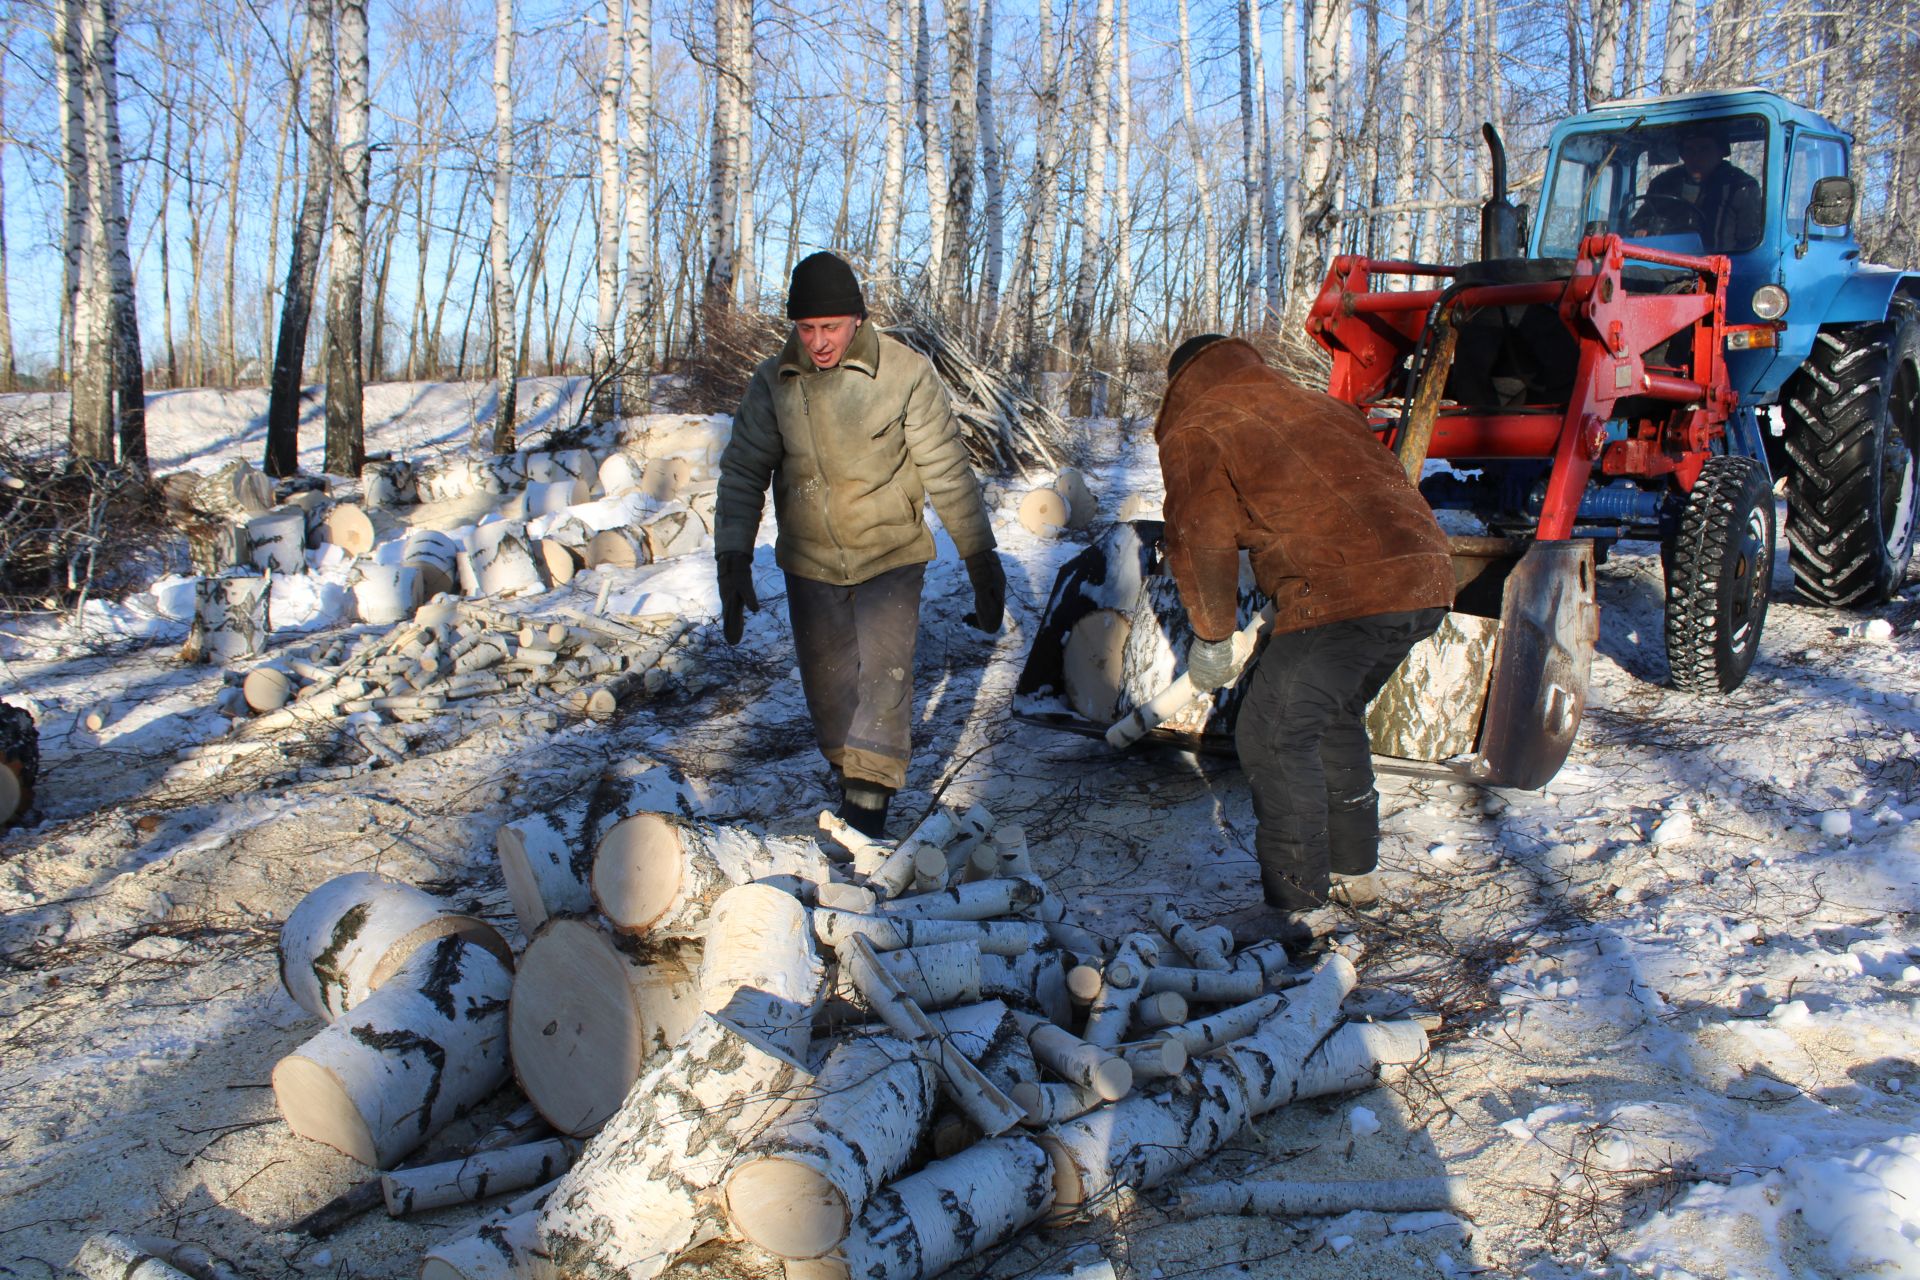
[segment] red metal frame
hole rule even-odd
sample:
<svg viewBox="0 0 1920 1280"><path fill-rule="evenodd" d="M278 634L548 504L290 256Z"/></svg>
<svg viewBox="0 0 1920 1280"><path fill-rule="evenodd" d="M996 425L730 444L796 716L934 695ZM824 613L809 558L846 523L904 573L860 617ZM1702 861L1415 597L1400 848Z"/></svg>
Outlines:
<svg viewBox="0 0 1920 1280"><path fill-rule="evenodd" d="M1690 492L1737 402L1725 369L1727 257L1692 257L1634 245L1612 234L1583 239L1570 278L1542 283L1477 286L1448 294L1446 289L1375 290L1377 277L1449 278L1455 268L1346 255L1336 258L1307 318L1308 331L1334 357L1328 392L1362 408L1385 438L1400 414L1397 406L1379 407L1391 381L1418 345L1436 303L1451 309L1532 304L1553 306L1577 342L1579 354L1573 394L1566 405L1538 406L1525 414L1464 405L1442 408L1428 454L1436 458L1552 459L1537 538L1569 538L1590 476L1666 479ZM1694 288L1682 293L1629 294L1621 276L1629 260L1693 271ZM1691 357L1684 368L1648 363L1647 354L1688 328L1692 330ZM1608 439L1618 402L1631 398L1641 404L1623 439Z"/></svg>

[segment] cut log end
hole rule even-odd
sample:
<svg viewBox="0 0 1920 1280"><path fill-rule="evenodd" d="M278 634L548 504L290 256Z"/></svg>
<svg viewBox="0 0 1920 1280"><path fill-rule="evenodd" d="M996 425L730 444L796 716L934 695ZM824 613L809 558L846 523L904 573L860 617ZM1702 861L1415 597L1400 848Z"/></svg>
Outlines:
<svg viewBox="0 0 1920 1280"><path fill-rule="evenodd" d="M368 981L371 989L378 989L421 948L447 935L456 935L489 951L511 971L514 963L511 948L497 930L485 921L467 915L443 915L428 921L399 939L371 969Z"/></svg>
<svg viewBox="0 0 1920 1280"><path fill-rule="evenodd" d="M630 993L629 966L596 927L584 920L562 919L551 921L524 954L508 1007L509 1046L514 1073L529 1100L558 1131L576 1136L592 1133L617 1110L645 1064L648 1034Z"/></svg>
<svg viewBox="0 0 1920 1280"><path fill-rule="evenodd" d="M298 1135L324 1144L369 1167L380 1165L375 1139L346 1087L333 1070L298 1055L284 1058L272 1070L271 1083L279 1108L290 1129Z"/></svg>
<svg viewBox="0 0 1920 1280"><path fill-rule="evenodd" d="M1132 1089L1134 1073L1129 1063L1124 1059L1116 1056L1107 1059L1092 1069L1091 1079L1094 1089L1103 1098L1109 1101L1116 1101L1127 1096Z"/></svg>
<svg viewBox="0 0 1920 1280"><path fill-rule="evenodd" d="M642 812L614 826L601 841L596 854L592 876L594 896L602 911L621 929L643 931L668 911L678 895L685 860L680 832L672 821L660 814ZM594 704L589 700L588 710L594 712Z"/></svg>
<svg viewBox="0 0 1920 1280"><path fill-rule="evenodd" d="M786 1259L814 1259L834 1248L846 1235L852 1219L842 1193L822 1173L795 1160L772 1156L745 1161L728 1179L724 1192L729 1217L741 1235L759 1247Z"/></svg>

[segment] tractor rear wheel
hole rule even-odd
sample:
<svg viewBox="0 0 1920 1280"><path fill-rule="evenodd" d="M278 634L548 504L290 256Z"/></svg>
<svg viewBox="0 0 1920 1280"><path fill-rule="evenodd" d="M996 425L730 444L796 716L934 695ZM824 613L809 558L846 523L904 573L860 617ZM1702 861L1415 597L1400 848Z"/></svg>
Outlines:
<svg viewBox="0 0 1920 1280"><path fill-rule="evenodd" d="M1796 589L1818 605L1864 607L1884 602L1900 589L1914 552L1920 489L1913 450L1920 439L1920 322L1911 308L1900 306L1888 323L1821 332L1805 365L1789 380L1782 398L1788 513L1786 531Z"/></svg>
<svg viewBox="0 0 1920 1280"><path fill-rule="evenodd" d="M1753 458L1719 455L1707 461L1693 489L1676 535L1663 549L1666 563L1665 642L1673 687L1694 693L1731 692L1743 682L1754 661L1764 625L1775 542L1774 507L1764 468Z"/></svg>

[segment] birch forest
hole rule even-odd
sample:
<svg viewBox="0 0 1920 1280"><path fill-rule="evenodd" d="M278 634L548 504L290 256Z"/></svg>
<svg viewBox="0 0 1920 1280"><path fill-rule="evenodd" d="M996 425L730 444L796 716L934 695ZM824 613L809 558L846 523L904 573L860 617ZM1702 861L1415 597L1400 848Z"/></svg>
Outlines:
<svg viewBox="0 0 1920 1280"><path fill-rule="evenodd" d="M1537 201L1546 132L1563 115L1609 99L1757 83L1817 109L1853 134L1867 256L1920 268L1920 135L1913 132L1920 50L1904 0L1721 0L853 0L611 0L609 6L482 0L7 0L0 8L0 388L70 388L73 453L140 465L144 391L195 386L271 388L269 469L290 472L299 399L324 383L328 470L358 470L360 388L377 380L493 379L504 394L482 448L512 447L515 376L589 374L600 414L617 414L738 312L778 312L791 265L819 247L852 259L879 308L943 328L984 362L1029 381L1045 370L1150 370L1183 335L1214 328L1288 341L1332 254L1350 250L1444 262L1473 254L1488 175L1480 122L1499 127L1512 155L1515 201Z"/></svg>

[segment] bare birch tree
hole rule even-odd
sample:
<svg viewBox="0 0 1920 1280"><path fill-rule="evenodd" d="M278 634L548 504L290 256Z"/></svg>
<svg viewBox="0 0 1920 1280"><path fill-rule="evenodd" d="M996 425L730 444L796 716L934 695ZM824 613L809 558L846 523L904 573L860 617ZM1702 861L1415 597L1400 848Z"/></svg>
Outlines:
<svg viewBox="0 0 1920 1280"><path fill-rule="evenodd" d="M104 252L104 231L93 205L94 186L89 166L88 109L89 60L81 0L54 0L53 37L58 73L65 184L65 292L69 301L67 330L69 405L69 450L76 459L111 461L113 454L111 406L111 364L107 299L98 284Z"/></svg>
<svg viewBox="0 0 1920 1280"><path fill-rule="evenodd" d="M365 0L337 0L339 83L336 144L339 197L334 204L327 304L327 369L325 469L329 474L357 476L364 461L364 375L362 341L362 305L366 258L365 240L370 176L368 30Z"/></svg>
<svg viewBox="0 0 1920 1280"><path fill-rule="evenodd" d="M1184 128L1187 137L1195 191L1200 213L1202 234L1201 307L1198 323L1200 330L1213 331L1221 324L1219 240L1206 152L1197 123L1193 82L1193 64L1187 0L1178 0L1178 57L1182 99Z"/></svg>
<svg viewBox="0 0 1920 1280"><path fill-rule="evenodd" d="M510 246L510 205L514 159L514 111L512 79L515 39L513 0L496 0L493 78L494 122L494 160L489 247L490 292L493 340L493 376L496 386L496 412L489 442L493 453L509 453L515 449L516 413L515 299Z"/></svg>
<svg viewBox="0 0 1920 1280"><path fill-rule="evenodd" d="M738 122L737 107L744 78L735 62L738 46L734 29L739 20L740 0L715 0L715 102L711 126L711 154L708 183L708 255L703 291L703 308L710 314L731 308L738 253L738 197L741 180L737 167L740 150L733 132Z"/></svg>
<svg viewBox="0 0 1920 1280"><path fill-rule="evenodd" d="M307 174L292 242L270 384L264 468L271 477L291 476L298 470L298 436L305 354L320 255L333 183L333 162L335 51L331 0L306 0L304 50L307 108L302 128L307 140Z"/></svg>
<svg viewBox="0 0 1920 1280"><path fill-rule="evenodd" d="M907 23L906 0L888 0L885 58L885 158L874 244L873 270L889 282L896 275L905 175L905 163L908 127L905 105L905 84L902 69L907 60L906 27Z"/></svg>
<svg viewBox="0 0 1920 1280"><path fill-rule="evenodd" d="M128 238L127 202L123 182L124 165L119 122L119 82L117 66L118 17L113 0L94 0L89 11L94 46L91 60L89 129L90 172L94 178L93 203L103 236L104 279L97 283L107 296L109 315L107 328L114 402L113 413L121 465L144 472L148 466L143 359Z"/></svg>
<svg viewBox="0 0 1920 1280"><path fill-rule="evenodd" d="M613 374L617 361L621 252L624 206L624 190L619 143L620 92L624 79L626 46L624 0L606 0L604 31L605 50L597 103L597 132L599 171L599 197L595 229L597 302L593 348L597 398L592 410L595 420L606 421L618 416L620 389Z"/></svg>
<svg viewBox="0 0 1920 1280"><path fill-rule="evenodd" d="M1691 85L1694 50L1696 37L1694 0L1670 0L1667 11L1665 50L1660 86L1661 92L1669 94L1683 91Z"/></svg>
<svg viewBox="0 0 1920 1280"><path fill-rule="evenodd" d="M1080 216L1080 257L1069 319L1069 349L1075 372L1074 413L1092 413L1092 337L1095 297L1107 250L1104 229L1111 98L1110 85L1114 10L1113 0L1097 0L1093 30L1089 82L1091 101L1084 196Z"/></svg>
<svg viewBox="0 0 1920 1280"><path fill-rule="evenodd" d="M10 392L16 389L15 355L11 324L11 309L7 280L7 249L5 235L5 201L4 168L6 138L5 107L7 83L6 70L6 56L14 31L14 24L10 16L0 28L0 391Z"/></svg>
<svg viewBox="0 0 1920 1280"><path fill-rule="evenodd" d="M993 79L994 37L994 0L982 0L980 13L977 87L982 175L985 183L985 243L979 326L982 333L992 333L997 322L1004 265L1005 205L1003 166L1004 160L996 113Z"/></svg>
<svg viewBox="0 0 1920 1280"><path fill-rule="evenodd" d="M942 276L946 263L950 188L944 149L941 140L939 122L932 108L932 39L925 0L914 0L914 89L916 126L920 141L926 178L929 237L926 272L931 296L937 299L945 295L945 285Z"/></svg>
<svg viewBox="0 0 1920 1280"><path fill-rule="evenodd" d="M626 111L627 169L625 199L625 227L627 259L623 307L625 315L625 363L628 371L621 412L632 414L651 406L650 384L653 365L654 323L658 292L653 253L652 206L655 175L652 0L632 0L627 26L628 79Z"/></svg>
<svg viewBox="0 0 1920 1280"><path fill-rule="evenodd" d="M1619 62L1621 34L1621 0L1591 0L1592 29L1586 103L1591 106L1615 97L1615 84Z"/></svg>
<svg viewBox="0 0 1920 1280"><path fill-rule="evenodd" d="M1119 0L1116 23L1115 152L1114 219L1115 223L1114 306L1116 313L1117 362L1123 374L1130 364L1134 302L1132 186L1130 168L1132 141L1132 93L1129 0Z"/></svg>
<svg viewBox="0 0 1920 1280"><path fill-rule="evenodd" d="M944 0L947 46L947 69L951 150L947 192L946 235L937 298L937 310L953 324L962 317L967 290L966 269L971 228L973 177L977 140L976 95L977 89L973 42L973 12L970 0Z"/></svg>

